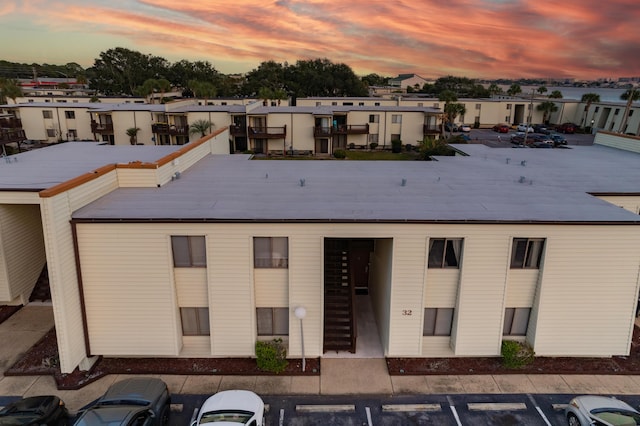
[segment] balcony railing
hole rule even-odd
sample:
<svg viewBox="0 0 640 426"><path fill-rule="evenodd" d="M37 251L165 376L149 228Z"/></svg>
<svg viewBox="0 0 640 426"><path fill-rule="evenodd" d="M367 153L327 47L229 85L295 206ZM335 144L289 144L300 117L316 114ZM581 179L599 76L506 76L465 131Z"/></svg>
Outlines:
<svg viewBox="0 0 640 426"><path fill-rule="evenodd" d="M189 131L189 125L171 125L164 123L157 123L152 125L152 132L155 134L163 135L180 136L184 136L188 135Z"/></svg>
<svg viewBox="0 0 640 426"><path fill-rule="evenodd" d="M436 125L429 125L425 124L424 126L423 124L423 135L431 135L438 134L441 132L441 128Z"/></svg>
<svg viewBox="0 0 640 426"><path fill-rule="evenodd" d="M0 119L0 128L11 129L22 128L22 124L21 119L10 117L12 118L4 118Z"/></svg>
<svg viewBox="0 0 640 426"><path fill-rule="evenodd" d="M314 128L314 137L330 137L332 133L332 127L328 127L316 126Z"/></svg>
<svg viewBox="0 0 640 426"><path fill-rule="evenodd" d="M27 139L24 130L20 129L2 129L0 132L0 144L4 144L16 142L20 142Z"/></svg>
<svg viewBox="0 0 640 426"><path fill-rule="evenodd" d="M332 134L369 134L369 124L359 125L347 125L346 124L342 125L332 126Z"/></svg>
<svg viewBox="0 0 640 426"><path fill-rule="evenodd" d="M235 137L238 136L246 136L246 126L232 125L229 127L230 135Z"/></svg>
<svg viewBox="0 0 640 426"><path fill-rule="evenodd" d="M114 132L112 123L100 123L92 120L91 125L91 129L92 133L97 134L113 134Z"/></svg>
<svg viewBox="0 0 640 426"><path fill-rule="evenodd" d="M249 137L256 139L282 139L286 137L286 125L281 127L249 127Z"/></svg>

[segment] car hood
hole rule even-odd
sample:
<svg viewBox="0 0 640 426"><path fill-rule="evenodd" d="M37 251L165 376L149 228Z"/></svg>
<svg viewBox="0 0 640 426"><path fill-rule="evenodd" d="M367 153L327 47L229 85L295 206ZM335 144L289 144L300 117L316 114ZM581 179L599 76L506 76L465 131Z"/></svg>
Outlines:
<svg viewBox="0 0 640 426"><path fill-rule="evenodd" d="M610 408L614 408L627 410L631 410L635 411L634 409L624 402L620 400L614 398L594 395L595 396L584 396L577 398L577 402L583 409L589 413L595 409Z"/></svg>
<svg viewBox="0 0 640 426"><path fill-rule="evenodd" d="M206 412L222 410L241 410L250 411L256 414L263 406L263 401L254 393L249 391L239 390L231 390L229 391L222 391L208 398L202 406L201 412Z"/></svg>

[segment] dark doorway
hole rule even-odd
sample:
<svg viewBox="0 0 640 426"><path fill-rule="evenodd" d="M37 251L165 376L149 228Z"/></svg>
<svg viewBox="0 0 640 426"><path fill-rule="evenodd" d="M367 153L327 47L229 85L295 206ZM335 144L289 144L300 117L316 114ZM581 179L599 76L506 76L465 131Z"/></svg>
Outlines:
<svg viewBox="0 0 640 426"><path fill-rule="evenodd" d="M371 253L374 249L374 239L334 239L326 238L324 247L324 352L333 350L355 352L357 333L357 328L355 311L356 291L360 294L368 294L369 274L369 261Z"/></svg>

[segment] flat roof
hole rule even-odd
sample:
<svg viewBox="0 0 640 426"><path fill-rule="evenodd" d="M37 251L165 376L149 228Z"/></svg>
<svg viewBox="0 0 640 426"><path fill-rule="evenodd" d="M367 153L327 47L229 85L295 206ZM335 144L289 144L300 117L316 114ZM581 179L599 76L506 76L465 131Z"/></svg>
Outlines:
<svg viewBox="0 0 640 426"><path fill-rule="evenodd" d="M142 145L130 146L114 146L97 142L66 142L32 150L0 159L0 191L40 191L56 185L109 164L124 164L137 161L146 162L153 162L183 147L181 146L146 146Z"/></svg>
<svg viewBox="0 0 640 426"><path fill-rule="evenodd" d="M640 216L596 198L588 192L638 193L640 178L640 155L601 146L549 150L494 148L478 145L456 145L458 149L467 152L469 156L441 157L436 161L248 161L245 155L208 155L182 174L179 178L159 188L121 188L76 211L72 217L79 220L132 221L185 221L388 222L591 223L640 224Z"/></svg>

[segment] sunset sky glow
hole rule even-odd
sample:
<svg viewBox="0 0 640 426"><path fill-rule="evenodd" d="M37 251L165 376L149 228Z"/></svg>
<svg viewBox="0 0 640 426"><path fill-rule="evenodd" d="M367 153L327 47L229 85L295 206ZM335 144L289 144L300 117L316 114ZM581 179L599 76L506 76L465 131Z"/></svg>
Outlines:
<svg viewBox="0 0 640 426"><path fill-rule="evenodd" d="M415 73L427 78L451 75L478 78L565 78L590 79L640 76L640 3L636 0L400 0L392 1L366 0L245 0L229 1L207 0L3 0L0 6L1 59L14 62L62 64L75 61L84 67L91 66L102 51L122 47L162 57L172 62L182 59L209 61L221 73L246 73L267 60L292 63L302 59L326 58L335 63L346 63L359 75L373 73L392 77L402 73Z"/></svg>

